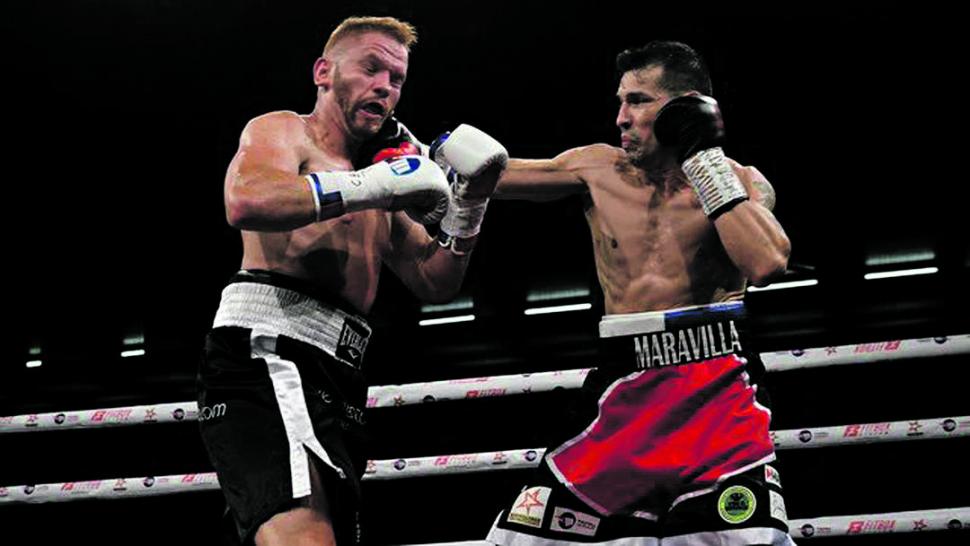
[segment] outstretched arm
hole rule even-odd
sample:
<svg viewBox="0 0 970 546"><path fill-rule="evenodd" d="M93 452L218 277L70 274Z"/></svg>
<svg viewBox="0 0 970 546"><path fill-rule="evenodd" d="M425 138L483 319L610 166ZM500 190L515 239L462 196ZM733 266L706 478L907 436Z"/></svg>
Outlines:
<svg viewBox="0 0 970 546"><path fill-rule="evenodd" d="M613 161L620 152L616 149L602 144L598 144L570 149L551 159L511 159L496 188L495 197L501 199L516 199L536 201L547 201L585 192L587 188L586 176L591 170Z"/></svg>

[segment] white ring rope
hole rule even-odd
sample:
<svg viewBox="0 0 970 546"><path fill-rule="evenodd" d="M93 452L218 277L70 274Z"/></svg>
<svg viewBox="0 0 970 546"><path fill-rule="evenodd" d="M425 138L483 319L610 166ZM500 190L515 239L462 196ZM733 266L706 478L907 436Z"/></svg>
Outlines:
<svg viewBox="0 0 970 546"><path fill-rule="evenodd" d="M803 368L862 363L910 358L932 357L956 354L970 353L970 334L886 341L848 345L782 351L760 354L767 371L782 371Z"/></svg>
<svg viewBox="0 0 970 546"><path fill-rule="evenodd" d="M368 389L367 408L393 407L439 401L504 396L526 393L547 392L556 389L579 389L591 368L570 370L458 379L398 385L375 386ZM761 355L767 370L773 372L812 367L970 353L970 334L945 337L912 339L767 353ZM54 412L0 417L0 434L41 430L103 427L193 421L199 419L199 409L194 401L88 410ZM203 413L218 414L220 407L202 409Z"/></svg>
<svg viewBox="0 0 970 546"><path fill-rule="evenodd" d="M902 533L948 530L970 529L970 507L924 510L876 514L821 517L791 520L789 524L789 533L793 536L805 538L869 534Z"/></svg>
<svg viewBox="0 0 970 546"><path fill-rule="evenodd" d="M218 489L218 482L213 472L155 477L129 478L115 478L100 480L0 487L0 505L7 503L35 503L68 501L80 498L109 498L156 495ZM848 425L821 428L772 431L776 449L802 449L815 447L926 439L940 439L970 436L970 416L948 418ZM384 480L447 474L462 474L538 467L546 448L512 450L368 461L363 480Z"/></svg>

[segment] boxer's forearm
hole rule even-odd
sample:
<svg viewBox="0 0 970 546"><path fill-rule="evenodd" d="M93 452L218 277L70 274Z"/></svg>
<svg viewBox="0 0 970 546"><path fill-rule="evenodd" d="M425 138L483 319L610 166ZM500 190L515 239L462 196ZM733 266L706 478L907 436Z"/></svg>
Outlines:
<svg viewBox="0 0 970 546"><path fill-rule="evenodd" d="M759 203L754 201L744 201L715 219L715 226L728 256L753 284L762 284L786 270L791 247L790 242L783 229L770 211Z"/></svg>

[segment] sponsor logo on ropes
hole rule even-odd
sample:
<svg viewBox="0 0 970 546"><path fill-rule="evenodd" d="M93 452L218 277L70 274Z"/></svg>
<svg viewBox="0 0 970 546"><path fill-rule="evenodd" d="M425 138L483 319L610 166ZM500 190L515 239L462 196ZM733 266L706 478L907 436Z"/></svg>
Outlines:
<svg viewBox="0 0 970 546"><path fill-rule="evenodd" d="M531 462L536 460L537 456L537 452L534 450L529 450L527 451L526 451L524 456L526 460Z"/></svg>
<svg viewBox="0 0 970 546"><path fill-rule="evenodd" d="M913 437L920 436L924 434L921 430L923 426L921 422L917 420L918 421L910 421L908 427L907 436Z"/></svg>
<svg viewBox="0 0 970 546"><path fill-rule="evenodd" d="M36 487L33 485L26 485L23 487L23 491L25 495L30 495L35 492Z"/></svg>
<svg viewBox="0 0 970 546"><path fill-rule="evenodd" d="M81 494L93 492L99 490L102 485L102 481L98 480L93 481L79 482L69 482L62 484L60 490L63 492L69 492L72 494Z"/></svg>
<svg viewBox="0 0 970 546"><path fill-rule="evenodd" d="M465 398L478 398L487 397L500 396L504 395L508 390L504 388L490 388L488 389L476 389L470 390L466 392Z"/></svg>
<svg viewBox="0 0 970 546"><path fill-rule="evenodd" d="M713 323L690 328L672 329L664 332L638 335L633 338L638 368L652 368L698 361L740 352L742 348L735 322L732 320Z"/></svg>
<svg viewBox="0 0 970 546"><path fill-rule="evenodd" d="M757 504L754 494L751 490L743 486L731 486L722 492L717 503L718 512L721 518L728 523L739 524L744 522L751 518L755 511Z"/></svg>
<svg viewBox="0 0 970 546"><path fill-rule="evenodd" d="M376 461L372 460L368 460L366 464L365 474L373 474L377 472L377 466Z"/></svg>
<svg viewBox="0 0 970 546"><path fill-rule="evenodd" d="M133 412L132 409L117 409L113 410L98 410L93 413L90 420L93 422L128 422Z"/></svg>
<svg viewBox="0 0 970 546"><path fill-rule="evenodd" d="M552 490L547 487L532 487L521 492L514 502L507 519L508 521L537 528L541 527L541 522L547 506L548 498Z"/></svg>
<svg viewBox="0 0 970 546"><path fill-rule="evenodd" d="M899 350L903 341L899 340L885 342L864 344L856 345L853 352L857 354L864 353L895 352Z"/></svg>
<svg viewBox="0 0 970 546"><path fill-rule="evenodd" d="M112 488L115 491L127 491L127 484L126 479L122 478L118 478L115 482Z"/></svg>
<svg viewBox="0 0 970 546"><path fill-rule="evenodd" d="M944 431L948 432L952 432L957 428L957 424L955 420L951 419L947 419L942 422L942 427Z"/></svg>
<svg viewBox="0 0 970 546"><path fill-rule="evenodd" d="M506 464L508 461L508 457L505 452L495 452L492 459L491 464L496 465Z"/></svg>
<svg viewBox="0 0 970 546"><path fill-rule="evenodd" d="M150 476L149 477L145 477L142 482L144 486L144 487L148 488L152 487L155 483L155 478Z"/></svg>
<svg viewBox="0 0 970 546"><path fill-rule="evenodd" d="M892 519L886 520L858 520L850 522L847 530L847 534L866 534L887 533L895 531L896 520Z"/></svg>
<svg viewBox="0 0 970 546"><path fill-rule="evenodd" d="M178 409L173 410L172 414L173 418L177 421L180 421L184 419L185 415L185 411L181 408L176 408Z"/></svg>
<svg viewBox="0 0 970 546"><path fill-rule="evenodd" d="M405 459L399 459L394 461L393 466L396 470L402 470L406 468L408 463Z"/></svg>
<svg viewBox="0 0 970 546"><path fill-rule="evenodd" d="M28 415L25 423L25 427L34 427L38 426L39 415L34 414Z"/></svg>
<svg viewBox="0 0 970 546"><path fill-rule="evenodd" d="M928 526L925 520L923 519L919 519L921 520L915 520L913 523L913 531L921 531L927 527Z"/></svg>
<svg viewBox="0 0 970 546"><path fill-rule="evenodd" d="M456 455L440 456L436 458L433 464L435 466L443 466L449 468L464 467L473 466L477 461L477 456L474 454L463 454L461 455Z"/></svg>
<svg viewBox="0 0 970 546"><path fill-rule="evenodd" d="M59 425L64 423L66 419L66 417L64 413L60 413L55 416L54 421L55 423Z"/></svg>
<svg viewBox="0 0 970 546"><path fill-rule="evenodd" d="M398 395L393 398L393 402L394 406L401 406L405 405L406 401L404 397L402 395Z"/></svg>
<svg viewBox="0 0 970 546"><path fill-rule="evenodd" d="M550 525L550 530L589 536L594 536L600 522L600 518L586 513L566 509L559 507L555 507L552 519Z"/></svg>
<svg viewBox="0 0 970 546"><path fill-rule="evenodd" d="M0 487L0 498L3 498L8 496L9 494L8 489L5 487Z"/></svg>
<svg viewBox="0 0 970 546"><path fill-rule="evenodd" d="M148 423L157 421L157 412L156 408L153 407L149 408L145 408L143 419L143 422Z"/></svg>
<svg viewBox="0 0 970 546"><path fill-rule="evenodd" d="M802 443L807 443L811 441L813 437L812 431L806 429L799 432L798 437L799 441L804 442Z"/></svg>
<svg viewBox="0 0 970 546"><path fill-rule="evenodd" d="M891 423L885 423L864 424L848 425L844 427L843 437L875 437L888 435L891 431Z"/></svg>
<svg viewBox="0 0 970 546"><path fill-rule="evenodd" d="M806 523L801 526L800 531L803 537L812 537L815 533L815 529L813 525Z"/></svg>
<svg viewBox="0 0 970 546"><path fill-rule="evenodd" d="M958 530L964 527L963 523L957 519L953 519L948 521L947 525L947 529L952 530Z"/></svg>

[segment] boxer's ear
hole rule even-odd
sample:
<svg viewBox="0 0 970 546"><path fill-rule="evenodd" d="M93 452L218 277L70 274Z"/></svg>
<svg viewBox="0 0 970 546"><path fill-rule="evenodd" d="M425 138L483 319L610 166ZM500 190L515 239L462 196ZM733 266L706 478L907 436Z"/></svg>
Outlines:
<svg viewBox="0 0 970 546"><path fill-rule="evenodd" d="M331 60L321 57L316 60L313 69L313 77L315 85L322 87L328 91L332 84L332 75L334 68L334 64Z"/></svg>

